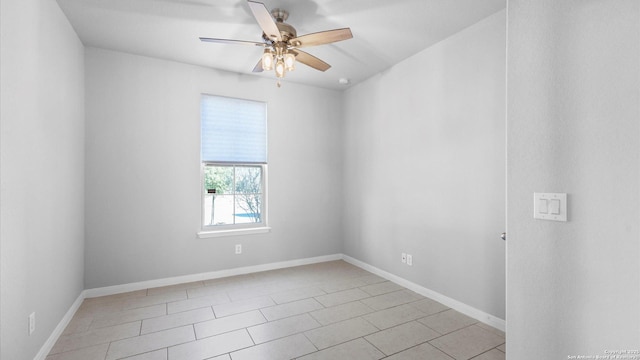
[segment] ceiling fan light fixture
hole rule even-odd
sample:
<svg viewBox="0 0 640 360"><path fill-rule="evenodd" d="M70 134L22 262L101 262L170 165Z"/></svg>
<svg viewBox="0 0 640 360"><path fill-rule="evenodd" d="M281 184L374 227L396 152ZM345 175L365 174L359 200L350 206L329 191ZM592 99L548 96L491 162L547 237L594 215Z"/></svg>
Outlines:
<svg viewBox="0 0 640 360"><path fill-rule="evenodd" d="M263 70L268 71L273 70L274 66L274 58L272 53L269 49L265 49L265 50L262 56L262 66Z"/></svg>
<svg viewBox="0 0 640 360"><path fill-rule="evenodd" d="M285 75L285 71L286 71L284 62L282 59L278 59L275 65L275 69L276 77L279 78L283 78Z"/></svg>
<svg viewBox="0 0 640 360"><path fill-rule="evenodd" d="M280 79L284 78L287 71L294 71L298 62L322 72L326 71L332 66L316 57L297 48L308 47L334 43L352 38L353 34L349 28L344 28L322 31L299 36L293 26L285 22L290 15L285 9L275 8L270 12L263 2L255 0L246 0L252 14L262 31L262 42L216 38L206 38L200 37L200 41L227 44L238 44L263 47L264 51L261 57L253 69L254 73L275 70L276 77Z"/></svg>
<svg viewBox="0 0 640 360"><path fill-rule="evenodd" d="M286 53L284 56L284 64L287 71L294 71L295 69L295 64L296 62L295 55L291 53Z"/></svg>

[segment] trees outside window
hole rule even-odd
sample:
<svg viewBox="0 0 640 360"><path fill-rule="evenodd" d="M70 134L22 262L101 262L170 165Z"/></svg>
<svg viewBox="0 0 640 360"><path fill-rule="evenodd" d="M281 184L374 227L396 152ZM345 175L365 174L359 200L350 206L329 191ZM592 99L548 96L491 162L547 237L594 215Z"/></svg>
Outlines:
<svg viewBox="0 0 640 360"><path fill-rule="evenodd" d="M248 223L262 223L263 203L263 167L259 165L226 165L206 164L204 170L205 213L204 220L204 226L215 226Z"/></svg>

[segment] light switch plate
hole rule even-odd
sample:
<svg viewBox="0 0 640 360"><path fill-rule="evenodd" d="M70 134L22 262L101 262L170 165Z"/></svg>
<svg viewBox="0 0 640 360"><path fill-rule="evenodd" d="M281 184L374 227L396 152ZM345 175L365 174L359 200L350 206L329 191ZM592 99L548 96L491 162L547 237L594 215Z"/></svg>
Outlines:
<svg viewBox="0 0 640 360"><path fill-rule="evenodd" d="M534 193L534 218L538 219L567 222L567 193Z"/></svg>

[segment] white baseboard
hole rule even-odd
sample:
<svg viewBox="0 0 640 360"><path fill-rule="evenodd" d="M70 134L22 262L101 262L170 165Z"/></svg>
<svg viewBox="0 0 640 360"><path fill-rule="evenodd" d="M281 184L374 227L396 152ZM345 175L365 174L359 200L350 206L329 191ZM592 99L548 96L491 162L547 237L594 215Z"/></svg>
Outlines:
<svg viewBox="0 0 640 360"><path fill-rule="evenodd" d="M231 269L160 279L106 287L83 290L56 327L36 356L33 360L44 360L55 344L79 308L85 298L89 298L116 294L156 287L166 286L189 282L239 275L258 272L305 265L338 260L342 260L342 254L331 255L300 259Z"/></svg>
<svg viewBox="0 0 640 360"><path fill-rule="evenodd" d="M200 281L219 278L285 268L338 260L342 260L342 254L331 255L300 259L252 266L242 267L210 272L180 276L139 282L112 286L90 289L86 290L86 297L89 298L110 295L158 287L173 285L190 282Z"/></svg>
<svg viewBox="0 0 640 360"><path fill-rule="evenodd" d="M34 360L44 360L73 317L85 298L89 298L110 295L151 288L232 276L312 264L338 260L342 260L396 283L417 293L437 301L449 307L500 330L505 331L506 325L505 320L493 316L463 303L421 286L344 254L335 254L330 255L243 267L217 271L132 283L91 289L82 291L39 351Z"/></svg>
<svg viewBox="0 0 640 360"><path fill-rule="evenodd" d="M67 326L81 305L86 296L86 292L87 291L83 290L65 314L54 330L34 358L34 360L44 360L55 344L64 331Z"/></svg>
<svg viewBox="0 0 640 360"><path fill-rule="evenodd" d="M506 330L506 324L505 320L484 312L461 302L419 285L400 277L380 269L344 254L343 253L342 259L347 262L398 284L419 294L430 298L466 315L502 331Z"/></svg>

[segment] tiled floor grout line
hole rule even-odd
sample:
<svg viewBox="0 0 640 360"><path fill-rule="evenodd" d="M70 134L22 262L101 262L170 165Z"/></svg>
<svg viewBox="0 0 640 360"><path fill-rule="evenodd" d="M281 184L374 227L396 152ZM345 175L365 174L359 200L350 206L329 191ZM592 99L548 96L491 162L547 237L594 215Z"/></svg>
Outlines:
<svg viewBox="0 0 640 360"><path fill-rule="evenodd" d="M387 357L391 355L387 355L381 350L383 349L378 348L375 344L371 343L367 338L366 340L366 336L362 336L364 337L359 337L368 343L376 349L382 354L384 355L382 359L386 358ZM382 331L384 330L379 330L379 332ZM370 335L372 335L371 333Z"/></svg>
<svg viewBox="0 0 640 360"><path fill-rule="evenodd" d="M249 332L248 327L245 327L244 330L246 331L254 345L258 345L255 340L251 334L251 332Z"/></svg>
<svg viewBox="0 0 640 360"><path fill-rule="evenodd" d="M104 355L104 360L106 360L107 357L109 353L110 348L111 348L112 343L110 340L108 347L107 345L107 349Z"/></svg>
<svg viewBox="0 0 640 360"><path fill-rule="evenodd" d="M494 347L494 348L489 349L469 359L469 360L473 360L476 359L484 354L485 354L493 350L497 350L500 351L496 348L498 347Z"/></svg>

